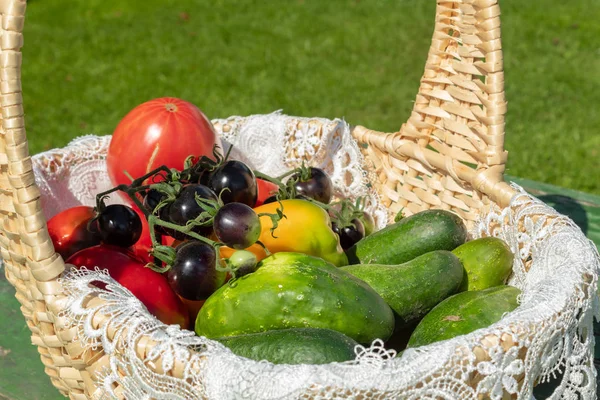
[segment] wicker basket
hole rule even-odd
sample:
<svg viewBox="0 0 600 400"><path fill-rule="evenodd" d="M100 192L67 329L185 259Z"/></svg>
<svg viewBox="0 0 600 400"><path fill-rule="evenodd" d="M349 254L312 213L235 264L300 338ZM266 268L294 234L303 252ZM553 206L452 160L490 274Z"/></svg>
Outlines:
<svg viewBox="0 0 600 400"><path fill-rule="evenodd" d="M392 216L403 208L410 213L431 208L440 208L455 211L471 224L492 205L507 206L516 191L502 180L507 154L503 147L504 137L504 116L506 109L500 27L500 10L496 0L438 0L432 43L419 89L411 116L398 132L390 134L377 132L358 126L353 129L353 136L362 146L371 180ZM22 37L26 0L0 0L0 12L2 19L1 53L2 131L0 137L0 245L7 278L16 289L16 295L47 373L60 392L74 399L89 398L94 392L97 384L94 373L102 356L101 351L84 351L74 337L74 330L65 328L60 316L65 300L61 284L57 279L65 269L64 262L54 250L48 234L39 199L41 194L35 183L25 132L20 77ZM152 339L141 340L137 352L141 358L152 348ZM505 346L511 346L510 337L499 337ZM181 373L182 368L176 365L173 374Z"/></svg>

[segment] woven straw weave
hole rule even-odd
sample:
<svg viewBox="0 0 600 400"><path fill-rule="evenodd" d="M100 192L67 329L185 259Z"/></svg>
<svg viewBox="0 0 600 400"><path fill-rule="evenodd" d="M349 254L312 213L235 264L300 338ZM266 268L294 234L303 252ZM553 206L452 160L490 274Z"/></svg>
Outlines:
<svg viewBox="0 0 600 400"><path fill-rule="evenodd" d="M398 132L392 134L376 132L359 126L354 128L353 135L362 146L371 181L392 216L402 208L409 213L431 208L451 209L471 223L493 203L505 207L515 191L502 180L507 154L504 148L504 115L506 111L502 51L500 33L500 11L496 0L438 0L433 37L420 86L411 116ZM22 37L26 0L0 0L1 29L0 78L2 117L0 140L0 249L7 278L16 287L16 295L48 375L58 390L74 399L86 399L95 389L94 373L104 361L101 352L85 351L73 340L75 332L66 328L59 315L65 303L62 286L57 280L65 268L63 260L54 250L47 231L39 200L40 194L35 184L25 133L20 78ZM137 352L141 358L152 348L152 339L139 341ZM175 365L174 376L182 371L182 366ZM97 316L97 323L102 324L102 316Z"/></svg>

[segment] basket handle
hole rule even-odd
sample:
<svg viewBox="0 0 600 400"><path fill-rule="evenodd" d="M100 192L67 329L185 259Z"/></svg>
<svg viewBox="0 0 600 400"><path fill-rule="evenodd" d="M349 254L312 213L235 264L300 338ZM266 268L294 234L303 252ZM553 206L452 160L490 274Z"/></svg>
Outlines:
<svg viewBox="0 0 600 400"><path fill-rule="evenodd" d="M21 78L21 69L23 37L22 33L26 6L26 0L3 0L0 4L2 27L2 34L0 44L0 90L2 114L2 132L0 162L2 166L2 189L6 192L3 201L1 201L4 220L3 231L7 239L12 239L8 247L3 246L3 259L7 262L12 259L21 262L26 261L29 270L34 279L41 282L52 280L64 270L63 262L55 252L47 231L39 199L40 193L36 184L25 131Z"/></svg>
<svg viewBox="0 0 600 400"><path fill-rule="evenodd" d="M419 90L410 117L397 133L390 134L373 131L360 126L355 128L353 134L358 141L374 147L378 151L375 157L392 156L389 166L409 159L419 161L423 170L440 171L453 179L454 186L468 187L488 196L502 206L507 206L515 191L502 180L508 153L504 150L505 118L506 106L500 24L500 9L497 0L438 0L434 32ZM396 192L410 192L415 186L400 177L406 173L412 178L422 172L409 171L411 166L401 165L400 170L388 171L384 184ZM398 199L386 199L391 202Z"/></svg>
<svg viewBox="0 0 600 400"><path fill-rule="evenodd" d="M22 36L27 0L0 0L1 35L0 40L0 106L2 111L0 133L0 250L6 277L16 289L16 297L21 304L21 310L32 333L31 342L39 347L40 357L53 384L65 394L69 393L72 384L62 376L69 356L65 354L64 343L71 334L62 328L58 315L61 308L62 287L56 279L64 270L64 261L55 252L46 227L46 221L41 207L39 190L36 184L25 131L22 90L21 86Z"/></svg>

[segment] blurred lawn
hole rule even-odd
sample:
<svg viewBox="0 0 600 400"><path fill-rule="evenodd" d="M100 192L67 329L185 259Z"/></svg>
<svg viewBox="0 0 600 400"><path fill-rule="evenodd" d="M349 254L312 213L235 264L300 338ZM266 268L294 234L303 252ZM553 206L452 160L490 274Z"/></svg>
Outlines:
<svg viewBox="0 0 600 400"><path fill-rule="evenodd" d="M287 115L343 117L352 124L361 124L377 130L394 131L407 119L416 93L430 41L435 2L431 0L267 0L257 1L211 0L71 0L66 7L64 0L30 0L26 22L23 71L22 75L27 127L32 153L64 145L72 138L87 133L110 134L127 110L154 97L175 96L194 102L211 118L270 112L282 108ZM600 194L600 44L600 0L556 1L501 0L508 110L506 148L510 151L508 174Z"/></svg>

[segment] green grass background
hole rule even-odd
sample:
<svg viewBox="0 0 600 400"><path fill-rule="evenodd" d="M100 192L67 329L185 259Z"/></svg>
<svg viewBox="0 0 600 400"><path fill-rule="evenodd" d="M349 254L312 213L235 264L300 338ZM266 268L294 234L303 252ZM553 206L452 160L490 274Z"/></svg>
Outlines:
<svg viewBox="0 0 600 400"><path fill-rule="evenodd" d="M282 108L287 115L343 117L349 122L384 131L395 131L409 117L430 42L435 4L434 0L195 0L69 0L30 0L26 20L22 77L27 127L32 153L66 145L70 139L83 134L110 134L126 111L154 97L175 96L194 102L211 118L271 112ZM509 152L508 174L600 194L600 48L600 0L535 0L501 0L504 56L508 105L506 147Z"/></svg>

